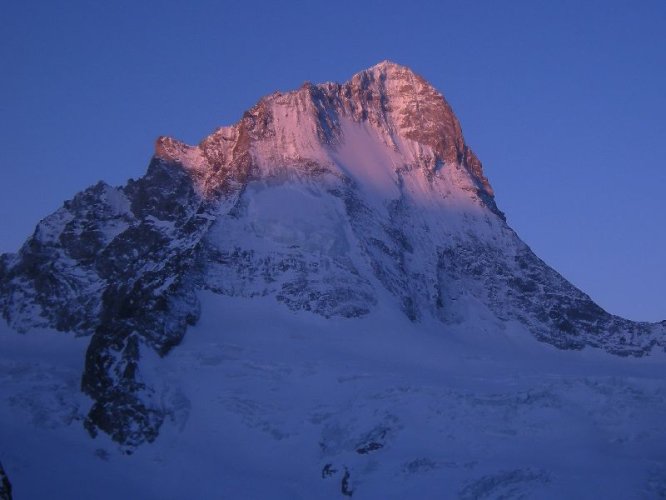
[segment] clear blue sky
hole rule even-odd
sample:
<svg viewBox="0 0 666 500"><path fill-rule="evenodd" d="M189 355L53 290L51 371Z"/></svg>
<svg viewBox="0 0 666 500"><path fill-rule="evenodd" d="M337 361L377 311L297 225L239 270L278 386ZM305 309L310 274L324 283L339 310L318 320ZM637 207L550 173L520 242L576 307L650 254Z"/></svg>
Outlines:
<svg viewBox="0 0 666 500"><path fill-rule="evenodd" d="M194 144L218 126L233 123L265 93L295 88L305 81L345 80L356 72L387 58L412 67L444 93L461 121L467 142L477 151L511 225L541 257L613 313L640 320L666 320L666 1L404 1L262 2L40 1L4 2L0 38L0 251L15 251L32 231L35 223L82 189L101 179L116 185L144 173L157 135L171 135Z"/></svg>

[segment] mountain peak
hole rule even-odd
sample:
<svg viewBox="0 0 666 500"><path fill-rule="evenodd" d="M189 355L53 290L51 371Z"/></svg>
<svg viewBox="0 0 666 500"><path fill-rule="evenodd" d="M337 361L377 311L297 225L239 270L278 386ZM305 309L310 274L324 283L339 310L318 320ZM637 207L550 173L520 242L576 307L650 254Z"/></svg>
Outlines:
<svg viewBox="0 0 666 500"><path fill-rule="evenodd" d="M385 60L380 63L358 72L350 79L349 83L369 80L379 82L386 84L387 81L392 81L406 83L416 85L416 90L425 94L429 93L439 98L443 98L442 94L435 89L428 81L408 67L389 60ZM390 90L390 84L385 87Z"/></svg>
<svg viewBox="0 0 666 500"><path fill-rule="evenodd" d="M167 162L179 164L194 175L197 187L202 192L214 194L221 184L229 181L228 173L232 171L242 175L288 169L292 166L335 164L341 147L348 152L354 140L350 135L370 133L377 147L388 152L381 165L363 166L371 170L391 170L388 174L396 186L400 183L395 169L401 164L422 167L428 179L438 174L442 167L461 168L466 174L456 179L450 187L475 192L483 204L502 217L493 200L493 191L483 172L480 162L465 142L459 122L443 95L424 79L405 66L386 60L354 75L345 83L305 83L299 88L290 92L276 92L261 99L233 126L220 128L195 147L167 137L158 138L154 157ZM368 150L368 143L357 147Z"/></svg>
<svg viewBox="0 0 666 500"><path fill-rule="evenodd" d="M482 196L490 202L494 195L490 184L484 174L481 163L465 142L460 124L451 107L442 94L427 81L407 67L388 60L384 60L372 67L355 74L346 84L362 103L361 107L377 110L375 113L386 120L390 134L397 134L428 148L433 152L435 164L460 165L468 170L478 185ZM372 113L366 118L372 121Z"/></svg>
<svg viewBox="0 0 666 500"><path fill-rule="evenodd" d="M418 84L418 90L431 92L441 98L441 94L434 89L424 78L417 74L409 67L401 65L389 60L385 60L369 68L359 71L346 83L354 85L365 84L369 82L374 82L380 85L384 91L396 90L401 91L400 86L391 86L390 83ZM391 98L399 97L400 92L385 95Z"/></svg>
<svg viewBox="0 0 666 500"><path fill-rule="evenodd" d="M178 345L200 314L202 292L238 299L272 299L293 311L350 319L400 310L408 320L437 325L444 333L460 324L460 331L483 331L484 338L495 330L528 331L540 340L566 350L595 346L616 354L641 356L666 343L663 324L632 323L607 313L532 253L503 220L477 158L465 143L458 121L442 95L408 69L386 60L343 83L310 84L289 93L275 93L261 100L234 125L219 129L194 147L167 137L159 138L146 175L117 189L103 184L89 188L39 223L33 235L15 256L0 256L0 314L14 329L51 328L93 335L87 351L81 387L94 401L84 425L93 436L100 430L129 448L156 439L162 424L178 413L182 405L163 393L153 377L153 360L141 361L150 350L162 356Z"/></svg>
<svg viewBox="0 0 666 500"><path fill-rule="evenodd" d="M403 72L407 72L415 74L409 67L399 64L393 61L387 59L380 62L363 71L376 72L380 72L390 74L398 73Z"/></svg>

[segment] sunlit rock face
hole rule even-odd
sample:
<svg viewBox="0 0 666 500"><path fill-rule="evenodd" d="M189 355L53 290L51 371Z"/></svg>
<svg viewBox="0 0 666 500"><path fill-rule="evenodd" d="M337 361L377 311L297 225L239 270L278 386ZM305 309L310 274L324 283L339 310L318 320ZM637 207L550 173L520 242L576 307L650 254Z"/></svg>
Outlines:
<svg viewBox="0 0 666 500"><path fill-rule="evenodd" d="M155 439L168 412L142 375L142 354L149 350L163 356L179 343L201 314L197 293L202 290L233 297L269 297L293 311L307 311L325 317L361 318L381 306L399 308L412 322L438 320L442 332L482 315L498 327L517 321L540 340L565 350L594 346L619 355L643 356L656 345L664 346L664 325L631 322L608 314L538 258L507 225L479 161L464 140L459 123L442 94L406 67L386 61L357 74L345 83L306 84L296 91L265 96L234 125L221 128L193 147L167 137L159 138L146 175L117 188L100 183L82 192L38 224L36 230L17 253L0 258L0 309L8 324L20 332L44 326L91 337L81 387L95 401L84 424L91 434L102 431L129 448Z"/></svg>

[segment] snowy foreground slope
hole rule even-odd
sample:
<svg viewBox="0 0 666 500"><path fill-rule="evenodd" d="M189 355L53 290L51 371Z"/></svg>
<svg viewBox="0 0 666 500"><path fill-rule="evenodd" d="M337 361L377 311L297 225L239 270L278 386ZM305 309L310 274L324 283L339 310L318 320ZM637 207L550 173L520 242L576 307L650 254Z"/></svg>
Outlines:
<svg viewBox="0 0 666 500"><path fill-rule="evenodd" d="M348 495L375 498L436 495L469 497L586 495L589 491L626 498L663 494L663 379L666 323L632 322L606 312L536 256L507 224L479 161L464 140L458 120L441 94L410 69L385 61L342 83L306 84L294 91L266 96L234 125L220 128L193 147L167 137L159 138L145 176L116 188L101 182L78 194L41 222L17 253L0 255L2 411L0 461L17 492L50 487L64 498L89 496L85 487L144 498L221 497L300 497Z"/></svg>
<svg viewBox="0 0 666 500"><path fill-rule="evenodd" d="M181 346L162 360L146 351L144 374L157 387L162 404L172 409L157 440L127 456L103 434L91 440L80 425L91 402L78 391L86 340L51 332L37 332L19 336L5 329L0 332L0 437L3 459L14 486L15 498L132 498L153 499L214 498L343 498L343 488L357 498L661 498L666 492L666 363L662 354L639 359L616 357L598 350L562 351L535 341L517 324L494 332L482 320L443 333L435 322L416 325L394 310L381 309L362 319L325 319L310 312L293 312L265 298L230 298L204 292L201 321L189 331Z"/></svg>

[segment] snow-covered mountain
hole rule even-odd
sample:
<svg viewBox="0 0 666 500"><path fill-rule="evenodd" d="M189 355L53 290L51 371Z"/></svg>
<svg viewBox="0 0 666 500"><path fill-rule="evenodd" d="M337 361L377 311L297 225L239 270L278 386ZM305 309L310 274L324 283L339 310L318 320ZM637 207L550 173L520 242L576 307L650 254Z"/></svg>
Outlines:
<svg viewBox="0 0 666 500"><path fill-rule="evenodd" d="M603 352L634 358L660 356L666 345L666 324L635 323L607 313L535 255L507 224L479 161L463 138L460 125L443 96L410 69L385 61L343 83L305 84L299 90L265 96L234 125L220 128L194 147L166 137L159 138L146 175L117 189L102 182L82 192L44 220L18 252L0 257L0 309L10 328L20 332L49 329L76 333L76 350L86 343L81 383L90 403L74 396L67 426L82 421L89 434L103 440L106 433L127 452L144 453L142 443L175 439L176 427L194 443L202 442L192 430L193 401L213 407L199 423L210 435L211 421L229 411L291 452L308 454L305 436L318 434L320 480L335 476L338 493L352 495L352 478L365 477L367 497L389 498L370 487L381 449L390 448L387 461L418 490L443 468L470 472L477 466L472 453L462 461L420 455L427 439L454 424L437 420L448 400L457 416L465 419L476 403L490 412L498 405L529 426L541 411L558 413L567 403L567 391L602 397L608 407L619 397L615 391L638 391L664 411L663 386L600 385L598 379L560 379L479 396L467 386L439 387L430 376L412 372L420 364L437 379L440 361L461 369L439 373L454 378L467 372L456 353L466 359L516 355L505 343L517 343L557 360L580 359L581 353L554 352L546 345L530 344L532 337L566 352L598 347L597 357L613 359ZM545 466L486 475L457 492L465 498L477 498L554 482ZM322 388L330 389L331 402L314 395L318 390L308 385L291 409L255 386L262 380L288 400L295 369L312 384L318 373L335 374L335 385L322 376ZM207 366L220 365L226 377L235 372L242 380L221 380L234 390L219 398ZM307 494L310 477L282 490L285 496ZM414 426L421 416L409 417L411 404L426 418L424 436ZM317 429L299 435L299 417ZM221 432L234 450L243 450L230 434ZM390 366L409 383L404 393ZM349 402L358 391L368 397L366 403ZM252 471L236 467L237 477L253 477ZM417 454L407 460L404 450L412 446ZM265 456L239 463L264 464ZM331 351L329 359L319 359L324 346ZM474 448L471 423L465 437ZM651 413L634 425L653 421ZM289 345L295 353L282 352L280 346ZM308 459L298 466L313 468Z"/></svg>

